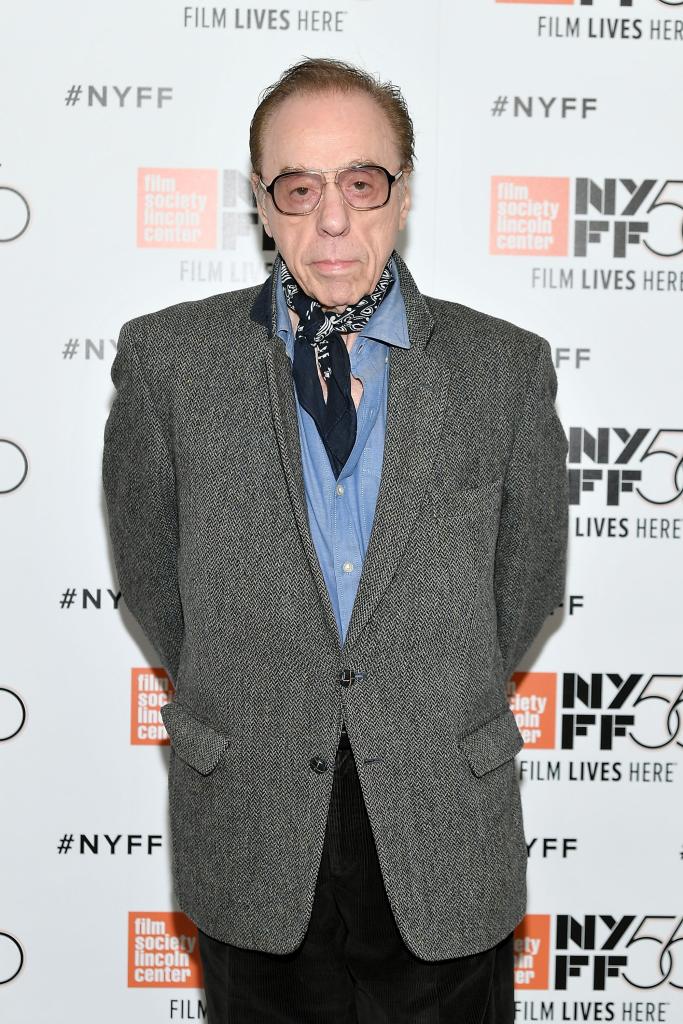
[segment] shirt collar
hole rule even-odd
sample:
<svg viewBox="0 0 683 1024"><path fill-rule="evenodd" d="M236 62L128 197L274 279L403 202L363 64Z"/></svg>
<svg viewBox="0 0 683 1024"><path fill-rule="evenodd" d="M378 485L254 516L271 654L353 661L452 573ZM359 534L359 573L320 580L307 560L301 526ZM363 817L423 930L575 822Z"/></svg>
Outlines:
<svg viewBox="0 0 683 1024"><path fill-rule="evenodd" d="M394 285L375 311L364 329L358 336L372 339L403 348L409 348L410 344L405 307L395 263L392 258L390 265ZM276 291L277 333L284 342L289 356L293 360L294 337L281 279L278 272Z"/></svg>

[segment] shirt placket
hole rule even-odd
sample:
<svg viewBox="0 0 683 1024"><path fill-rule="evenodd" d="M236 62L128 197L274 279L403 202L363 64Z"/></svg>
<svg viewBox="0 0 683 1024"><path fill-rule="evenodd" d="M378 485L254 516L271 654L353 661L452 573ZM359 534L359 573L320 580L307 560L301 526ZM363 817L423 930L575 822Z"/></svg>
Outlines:
<svg viewBox="0 0 683 1024"><path fill-rule="evenodd" d="M362 379L364 389L357 413L357 435L353 450L334 485L334 513L332 518L334 535L333 549L335 553L335 577L338 599L342 621L348 623L352 610L362 565L362 555L359 537L355 529L349 499L350 480L355 472L367 439L367 425L370 414L368 403L374 401L371 384L365 380L367 340L359 336L350 355L350 368L353 375Z"/></svg>

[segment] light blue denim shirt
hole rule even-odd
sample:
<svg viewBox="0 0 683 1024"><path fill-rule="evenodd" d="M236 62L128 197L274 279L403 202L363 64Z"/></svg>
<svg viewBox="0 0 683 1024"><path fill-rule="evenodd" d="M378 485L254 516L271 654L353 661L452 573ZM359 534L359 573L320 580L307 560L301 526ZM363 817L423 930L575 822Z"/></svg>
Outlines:
<svg viewBox="0 0 683 1024"><path fill-rule="evenodd" d="M363 391L357 413L357 434L353 449L336 481L314 420L296 399L304 481L311 533L333 607L342 645L347 630L373 522L383 460L387 404L389 361L388 344L408 348L410 344L404 303L393 260L391 266L394 285L354 342L350 354L351 373L363 382ZM289 358L293 361L294 337L282 286L278 278L276 293L277 311L277 334L284 341Z"/></svg>

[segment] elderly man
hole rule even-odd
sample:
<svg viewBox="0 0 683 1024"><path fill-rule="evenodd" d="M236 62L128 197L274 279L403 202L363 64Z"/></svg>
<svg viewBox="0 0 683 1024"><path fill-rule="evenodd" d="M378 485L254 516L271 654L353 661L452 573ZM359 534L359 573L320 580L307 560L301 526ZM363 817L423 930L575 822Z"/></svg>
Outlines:
<svg viewBox="0 0 683 1024"><path fill-rule="evenodd" d="M345 63L317 58L291 67L266 93L251 122L253 185L263 225L278 247L273 272L263 286L185 303L129 321L122 329L112 375L118 391L105 430L104 479L112 540L122 593L176 685L162 713L171 741L169 775L174 884L178 905L197 923L210 1024L513 1024L512 931L524 915L527 854L514 758L523 742L507 700L506 681L563 594L567 529L566 438L554 408L557 381L547 340L505 321L421 293L394 246L409 213L413 127L400 91Z"/></svg>

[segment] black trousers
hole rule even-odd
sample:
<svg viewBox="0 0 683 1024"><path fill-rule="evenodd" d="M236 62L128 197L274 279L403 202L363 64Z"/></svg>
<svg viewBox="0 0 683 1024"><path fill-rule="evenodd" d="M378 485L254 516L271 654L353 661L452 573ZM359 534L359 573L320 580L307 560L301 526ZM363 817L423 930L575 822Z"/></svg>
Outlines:
<svg viewBox="0 0 683 1024"><path fill-rule="evenodd" d="M387 898L352 752L343 736L336 757L332 796L310 923L301 945L292 953L281 955L243 949L217 940L198 931L209 1024L514 1024L514 1010L512 933L495 947L473 955L431 962L418 959L403 943Z"/></svg>

